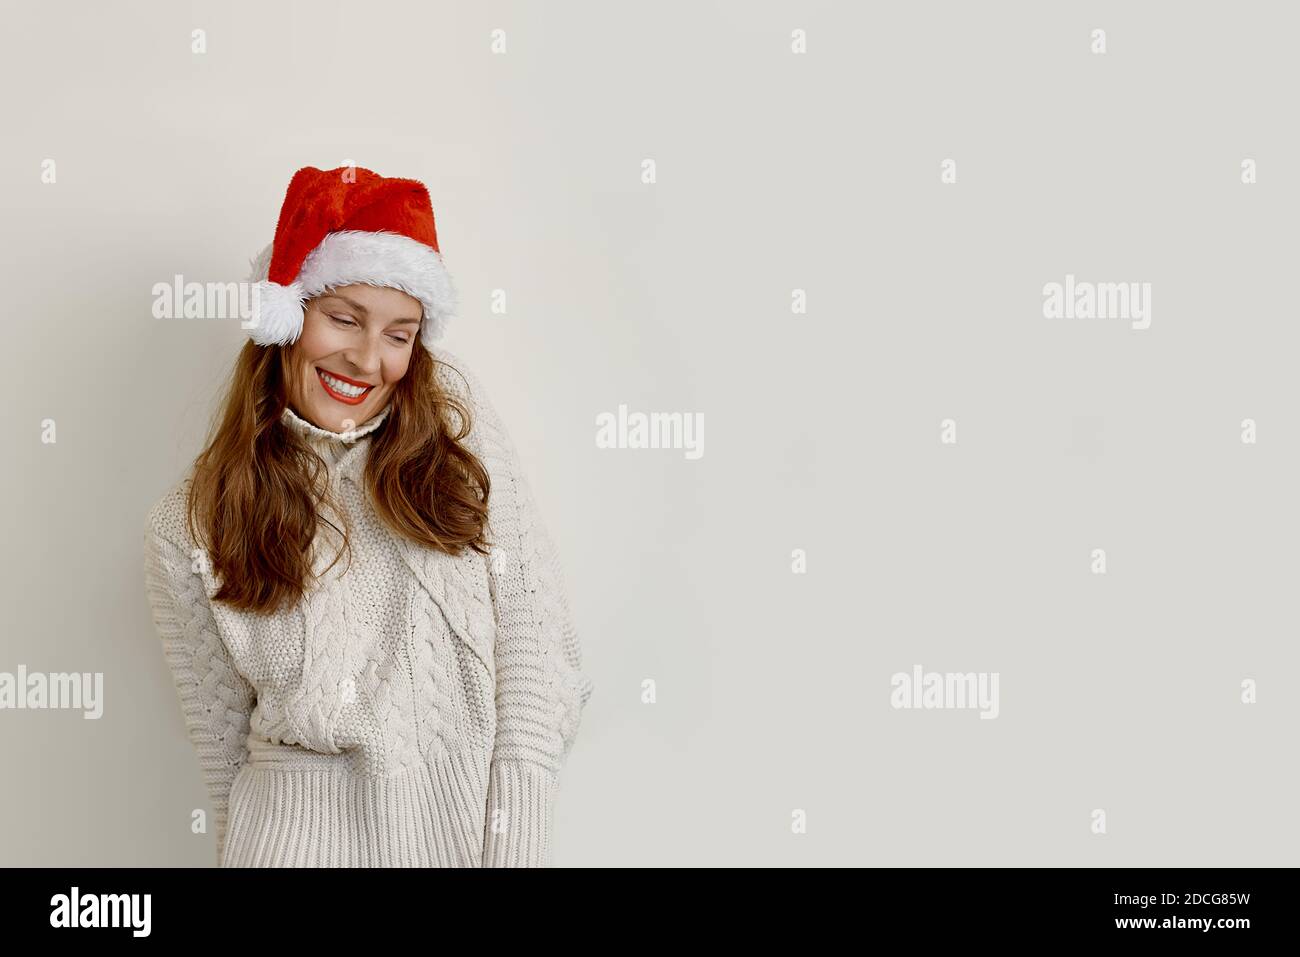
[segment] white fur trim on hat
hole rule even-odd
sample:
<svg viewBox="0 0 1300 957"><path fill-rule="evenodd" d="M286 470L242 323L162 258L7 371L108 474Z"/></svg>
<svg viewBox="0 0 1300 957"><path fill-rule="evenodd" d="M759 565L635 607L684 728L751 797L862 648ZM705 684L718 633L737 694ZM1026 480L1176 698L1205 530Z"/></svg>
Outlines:
<svg viewBox="0 0 1300 957"><path fill-rule="evenodd" d="M424 313L420 341L429 349L444 336L457 307L455 288L439 253L429 246L400 234L384 231L344 230L328 234L305 260L297 278L287 287L266 281L274 245L268 245L252 262L250 280L257 283L255 315L248 331L251 338L262 345L287 344L297 340L303 325L303 301L336 287L359 283L396 288L421 301Z"/></svg>

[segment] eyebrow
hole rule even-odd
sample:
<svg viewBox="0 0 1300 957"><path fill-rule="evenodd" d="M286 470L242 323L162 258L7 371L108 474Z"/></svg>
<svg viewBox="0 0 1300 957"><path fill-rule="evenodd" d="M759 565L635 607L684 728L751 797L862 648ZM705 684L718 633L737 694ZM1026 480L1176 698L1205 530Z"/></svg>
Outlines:
<svg viewBox="0 0 1300 957"><path fill-rule="evenodd" d="M341 300L359 312L364 316L368 316L369 312L363 305L347 297L337 293L331 293L325 298L331 298ZM413 318L403 318L394 320L389 324L397 324L402 325L406 324L419 325L421 320Z"/></svg>

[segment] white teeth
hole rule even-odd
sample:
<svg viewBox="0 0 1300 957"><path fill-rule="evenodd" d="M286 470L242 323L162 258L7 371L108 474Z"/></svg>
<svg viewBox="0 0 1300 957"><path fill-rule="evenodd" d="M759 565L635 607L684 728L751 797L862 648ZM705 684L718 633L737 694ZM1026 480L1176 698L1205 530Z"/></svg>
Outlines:
<svg viewBox="0 0 1300 957"><path fill-rule="evenodd" d="M331 389L349 398L355 398L360 396L368 391L370 387L362 387L343 382L330 375L322 370L317 370Z"/></svg>

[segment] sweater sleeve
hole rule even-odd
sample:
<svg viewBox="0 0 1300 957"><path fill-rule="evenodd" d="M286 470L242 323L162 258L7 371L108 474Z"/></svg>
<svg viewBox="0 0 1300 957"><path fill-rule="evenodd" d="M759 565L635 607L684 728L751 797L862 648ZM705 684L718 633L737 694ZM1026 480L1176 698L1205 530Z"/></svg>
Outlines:
<svg viewBox="0 0 1300 957"><path fill-rule="evenodd" d="M191 558L179 546L158 532L152 520L144 536L146 592L166 662L173 678L188 736L196 751L202 775L211 802L216 840L216 865L223 865L229 800L234 779L247 757L246 739L257 694L247 680L239 673L217 631L201 575L192 571Z"/></svg>
<svg viewBox="0 0 1300 957"><path fill-rule="evenodd" d="M551 866L552 860L552 818L561 768L572 747L593 683L583 669L581 650L560 557L523 471L516 447L478 381L466 372L471 389L473 428L481 431L480 448L493 483L489 498L489 538L494 544L487 563L491 598L497 625L494 653L496 672L496 733L489 774L483 867Z"/></svg>

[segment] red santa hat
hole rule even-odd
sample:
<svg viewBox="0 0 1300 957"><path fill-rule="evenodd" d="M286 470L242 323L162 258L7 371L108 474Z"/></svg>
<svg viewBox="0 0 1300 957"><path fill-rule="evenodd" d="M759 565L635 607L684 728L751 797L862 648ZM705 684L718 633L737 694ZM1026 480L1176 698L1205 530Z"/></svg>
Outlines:
<svg viewBox="0 0 1300 957"><path fill-rule="evenodd" d="M456 292L439 250L432 206L427 188L417 180L385 177L360 167L339 167L330 171L306 166L295 173L287 189L272 243L252 261L251 281L255 283L254 314L247 330L251 339L261 345L288 344L297 340L303 328L304 301L335 287L357 283L397 288L420 301L424 309L420 337L426 349L442 338L456 307Z"/></svg>

